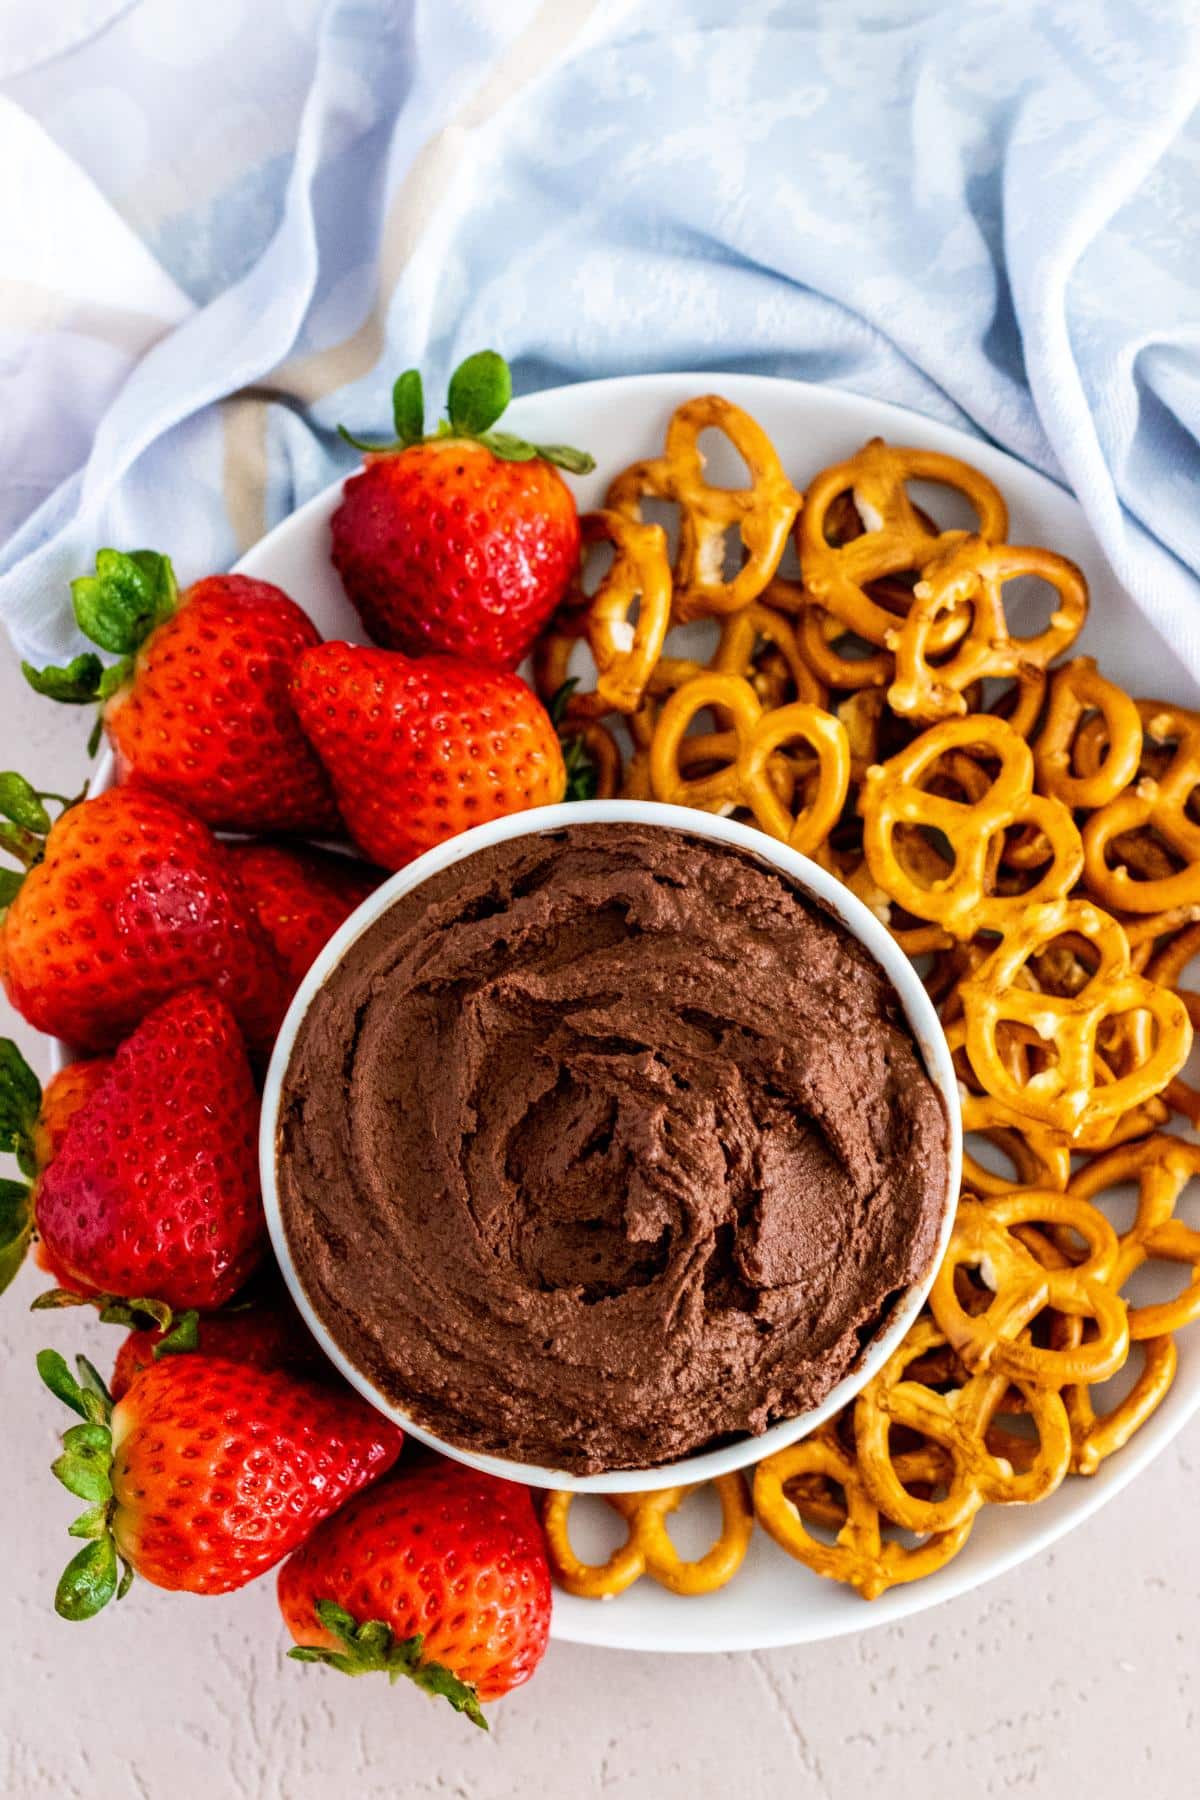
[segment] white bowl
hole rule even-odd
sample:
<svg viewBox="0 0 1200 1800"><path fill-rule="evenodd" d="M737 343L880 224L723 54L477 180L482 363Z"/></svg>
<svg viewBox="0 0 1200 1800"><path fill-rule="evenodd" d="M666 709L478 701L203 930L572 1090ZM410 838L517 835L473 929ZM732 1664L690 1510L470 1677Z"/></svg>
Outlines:
<svg viewBox="0 0 1200 1800"><path fill-rule="evenodd" d="M705 1481L746 1466L810 1434L855 1396L904 1338L921 1307L947 1247L961 1172L961 1126L956 1075L937 1014L911 964L878 920L842 884L815 863L762 832L729 819L679 807L629 800L608 800L565 804L513 815L483 824L432 849L387 880L347 919L322 950L295 995L279 1033L265 1081L260 1130L260 1162L263 1199L273 1247L285 1281L307 1325L332 1362L361 1394L414 1438L472 1467L530 1485L594 1493L646 1490ZM891 981L928 1072L942 1095L948 1120L949 1147L946 1201L937 1247L924 1276L905 1291L850 1373L814 1408L733 1443L664 1465L585 1476L464 1449L419 1425L375 1387L343 1352L311 1303L293 1263L281 1215L276 1178L277 1121L283 1083L297 1034L313 998L350 947L394 902L437 873L499 842L588 823L622 823L678 831L740 848L781 871L830 910L873 957Z"/></svg>

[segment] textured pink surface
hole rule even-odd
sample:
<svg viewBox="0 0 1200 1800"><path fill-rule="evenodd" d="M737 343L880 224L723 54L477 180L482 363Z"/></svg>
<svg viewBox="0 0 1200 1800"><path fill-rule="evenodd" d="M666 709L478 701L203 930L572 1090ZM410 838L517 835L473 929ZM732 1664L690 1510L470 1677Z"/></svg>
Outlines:
<svg viewBox="0 0 1200 1800"><path fill-rule="evenodd" d="M369 1800L651 1800L792 1796L796 1800L955 1800L1058 1793L1116 1800L1135 1780L1146 1800L1179 1800L1193 1791L1200 1740L1200 1671L1194 1626L1200 1601L1200 1418L1130 1489L1053 1551L968 1596L900 1626L806 1649L706 1658L655 1658L553 1645L533 1684L494 1709L490 1740L415 1693L288 1663L270 1581L221 1600L159 1594L143 1584L91 1626L62 1624L51 1611L53 1583L73 1546L64 1528L80 1507L49 1476L59 1411L33 1375L32 1354L45 1343L88 1349L106 1366L122 1335L72 1315L29 1315L24 1306L45 1280L28 1271L0 1308L0 1389L7 1477L0 1498L8 1656L0 1690L0 1792L9 1800L279 1800L322 1800L335 1790ZM86 724L27 693L7 651L0 652L0 766L18 765L49 788L79 780ZM20 1027L15 1031L43 1074L47 1060Z"/></svg>

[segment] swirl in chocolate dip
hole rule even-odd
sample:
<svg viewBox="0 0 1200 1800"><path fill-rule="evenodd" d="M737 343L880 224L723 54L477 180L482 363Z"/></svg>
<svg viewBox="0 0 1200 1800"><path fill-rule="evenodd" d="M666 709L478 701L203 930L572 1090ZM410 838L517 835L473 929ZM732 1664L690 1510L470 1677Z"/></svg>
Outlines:
<svg viewBox="0 0 1200 1800"><path fill-rule="evenodd" d="M942 1100L920 1061L888 978L856 940L781 874L738 850L667 829L592 824L507 841L456 864L395 903L354 942L303 1019L284 1080L278 1137L278 1190L289 1250L311 1304L349 1360L417 1422L454 1445L580 1473L665 1463L809 1409L850 1369L896 1293L928 1270L947 1203L948 1131Z"/></svg>

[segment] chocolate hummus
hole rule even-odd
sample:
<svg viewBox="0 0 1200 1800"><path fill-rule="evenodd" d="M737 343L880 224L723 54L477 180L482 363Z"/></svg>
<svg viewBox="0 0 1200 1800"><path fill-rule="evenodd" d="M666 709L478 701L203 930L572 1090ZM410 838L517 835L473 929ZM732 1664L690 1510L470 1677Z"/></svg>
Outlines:
<svg viewBox="0 0 1200 1800"><path fill-rule="evenodd" d="M946 1202L948 1158L945 1110L916 1053L888 979L858 943L778 873L740 852L666 829L583 825L502 844L455 865L388 909L348 952L306 1014L285 1076L278 1141L280 1205L293 1260L313 1306L349 1359L415 1420L456 1445L579 1472L657 1464L765 1426L812 1406L847 1372L897 1292L928 1269Z"/></svg>

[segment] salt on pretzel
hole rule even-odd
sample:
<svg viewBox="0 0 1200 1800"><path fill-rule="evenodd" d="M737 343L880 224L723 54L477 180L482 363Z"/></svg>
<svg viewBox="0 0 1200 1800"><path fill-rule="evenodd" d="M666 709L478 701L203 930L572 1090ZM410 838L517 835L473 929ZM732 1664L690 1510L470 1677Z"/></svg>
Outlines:
<svg viewBox="0 0 1200 1800"><path fill-rule="evenodd" d="M1200 782L1200 715L1156 700L1136 703L1142 726L1143 766L1147 749L1171 749L1157 775L1145 774L1088 818L1083 833L1086 884L1090 893L1107 908L1133 913L1156 913L1175 906L1200 903L1200 827L1191 817L1187 808ZM1137 879L1130 874L1132 836L1149 832L1152 843L1185 865L1178 869L1169 857L1158 866L1159 872ZM1115 850L1120 860L1110 867L1110 850Z"/></svg>
<svg viewBox="0 0 1200 1800"><path fill-rule="evenodd" d="M543 1526L551 1568L559 1584L569 1592L585 1598L608 1598L624 1591L645 1574L677 1595L693 1595L711 1592L729 1583L744 1560L754 1525L749 1486L742 1475L735 1473L715 1478L713 1486L721 1506L721 1533L706 1555L691 1562L680 1557L668 1534L666 1519L696 1487L676 1486L651 1492L605 1495L607 1502L626 1520L627 1538L601 1565L580 1561L572 1546L569 1533L569 1514L576 1495L558 1490L548 1494L543 1513Z"/></svg>
<svg viewBox="0 0 1200 1800"><path fill-rule="evenodd" d="M982 1202L968 1199L960 1201L950 1244L930 1290L929 1307L944 1337L971 1371L991 1371L1024 1386L1060 1388L1068 1383L1091 1383L1108 1379L1123 1365L1131 1339L1127 1311L1111 1282L1120 1252L1115 1231L1103 1214L1080 1195L1049 1190L1020 1190ZM1050 1266L1030 1250L1017 1229L1031 1226L1041 1230L1048 1225L1076 1234L1086 1248L1081 1259L1066 1266ZM1030 1341L1027 1328L1046 1310L1090 1321L1094 1335L1076 1345L1053 1349ZM969 1310L962 1300L959 1271L976 1271L981 1288L993 1296L982 1310Z"/></svg>
<svg viewBox="0 0 1200 1800"><path fill-rule="evenodd" d="M650 784L655 800L718 812L747 807L764 830L804 853L819 847L841 812L849 786L850 758L845 729L835 717L808 703L800 702L766 713L747 681L729 675L709 674L696 677L671 694L658 717L649 753ZM680 752L689 727L699 713L712 709L731 718L737 753L714 773L690 779L683 771ZM815 756L814 770L798 811L791 811L772 786L769 767L773 753L798 740L808 745Z"/></svg>
<svg viewBox="0 0 1200 1800"><path fill-rule="evenodd" d="M804 587L819 606L868 643L885 647L898 617L867 591L873 582L900 573L923 570L938 553L965 535L961 532L936 533L913 503L905 487L908 481L924 479L962 492L976 512L978 533L992 543L1003 543L1007 534L1007 509L1001 494L985 476L965 463L938 452L892 446L874 438L848 460L821 471L810 484L798 523L797 537ZM865 529L860 535L840 543L830 542L830 511L848 490ZM931 647L945 650L967 626L966 614L943 622Z"/></svg>
<svg viewBox="0 0 1200 1800"><path fill-rule="evenodd" d="M856 1461L830 1432L814 1435L759 1462L754 1473L754 1510L759 1523L782 1549L818 1575L849 1585L870 1601L894 1586L917 1580L944 1566L960 1551L970 1534L973 1516L913 1547L884 1537L887 1520L869 1493ZM833 1545L814 1536L786 1488L812 1479L835 1484L845 1496L844 1516Z"/></svg>
<svg viewBox="0 0 1200 1800"><path fill-rule="evenodd" d="M987 714L935 724L887 762L868 769L859 802L864 824L864 851L874 882L906 911L942 926L952 936L969 939L982 930L998 930L1034 902L1059 898L1075 884L1083 864L1079 835L1069 812L1060 802L1033 793L1034 760L1027 744L1004 722ZM1024 824L1044 834L1052 851L1048 865L1029 891L1007 896L994 892L994 874L1005 832ZM962 801L929 791L944 759L957 751L976 751L998 766L977 799ZM941 834L953 858L952 866L932 880L922 880L899 836L905 827Z"/></svg>
<svg viewBox="0 0 1200 1800"><path fill-rule="evenodd" d="M911 1365L948 1342L934 1320L919 1320L895 1354L859 1396L854 1408L854 1437L858 1469L873 1501L893 1524L923 1535L936 1535L968 1521L984 1503L1029 1504L1046 1497L1059 1486L1068 1471L1072 1449L1069 1422L1059 1393L1030 1379L992 1370L971 1374L962 1386L946 1395L910 1376ZM935 1496L925 1497L912 1493L892 1451L892 1435L899 1427L942 1449L946 1464ZM1011 1409L1010 1384L1016 1385L1037 1435L1020 1467L990 1448L986 1438L998 1413Z"/></svg>
<svg viewBox="0 0 1200 1800"><path fill-rule="evenodd" d="M1027 1118L1052 1127L1082 1148L1103 1148L1119 1118L1159 1093L1185 1062L1193 1035L1185 1006L1176 996L1133 972L1127 940L1120 924L1086 901L1063 900L1021 908L1003 929L999 945L959 985L965 1023L965 1047L974 1076L996 1104L997 1117L1019 1128ZM1080 933L1095 950L1096 965L1083 986L1075 994L1049 994L1021 984L1028 964L1057 937ZM1097 1037L1114 1019L1140 1012L1148 1014L1151 1043L1141 1064L1115 1077L1103 1065ZM1049 1061L1023 1079L1005 1059L1001 1039L1004 1028L1022 1027L1041 1041Z"/></svg>
<svg viewBox="0 0 1200 1800"><path fill-rule="evenodd" d="M1046 715L1033 750L1038 790L1074 809L1096 810L1117 797L1137 775L1142 739L1141 723L1134 700L1100 674L1092 657L1077 657L1056 672L1051 681ZM1098 765L1086 774L1075 766L1074 757L1077 735L1085 718L1098 718L1102 721L1107 753Z"/></svg>
<svg viewBox="0 0 1200 1800"><path fill-rule="evenodd" d="M673 414L667 428L663 455L634 464L614 479L607 493L607 508L640 523L642 500L650 497L676 503L679 508L679 542L674 574L676 618L683 620L735 611L759 597L776 571L802 497L790 482L767 434L748 414L717 395L706 395L682 404ZM705 459L697 441L706 429L721 430L741 456L750 472L751 485L745 489L713 486L704 479ZM726 533L735 526L740 532L745 561L734 576L725 577Z"/></svg>
<svg viewBox="0 0 1200 1800"><path fill-rule="evenodd" d="M1080 570L1066 559L1041 548L1010 546L970 534L950 544L925 565L906 616L883 639L896 658L895 678L889 690L889 703L896 713L929 722L967 713L964 690L981 679L1019 676L1029 670L1042 671L1076 639L1087 617L1088 587ZM1045 629L1027 638L1012 635L1002 594L1006 583L1032 574L1055 589L1059 601ZM936 626L949 615L961 616L964 607L969 613L969 626L936 665L930 661Z"/></svg>

